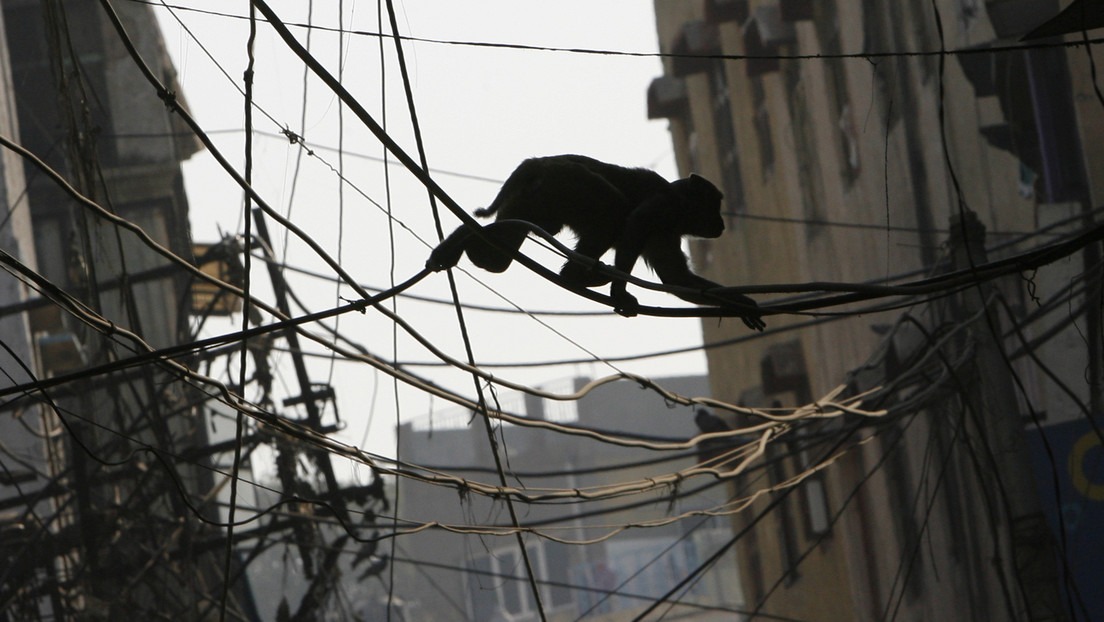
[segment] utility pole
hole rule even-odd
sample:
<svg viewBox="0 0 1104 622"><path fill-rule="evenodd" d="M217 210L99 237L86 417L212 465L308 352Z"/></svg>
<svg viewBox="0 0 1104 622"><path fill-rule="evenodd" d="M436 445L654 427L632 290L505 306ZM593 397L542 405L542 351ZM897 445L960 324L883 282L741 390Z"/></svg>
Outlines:
<svg viewBox="0 0 1104 622"><path fill-rule="evenodd" d="M972 376L966 384L971 388L965 396L978 419L976 433L991 455L988 486L998 495L1004 493L1007 516L1006 532L999 535L998 549L1011 553L1000 556L1011 562L1011 569L1006 564L1000 571L1013 573L1007 584L1023 586L1023 619L1033 622L1054 622L1067 620L1058 571L1059 557L1052 534L1043 514L1031 465L1022 416L1016 397L1018 389L1013 380L1011 362L1002 351L1000 320L992 297L997 291L991 282L980 282L961 293L959 302L963 319L981 314L974 322L969 334L975 349ZM973 211L963 208L960 215L951 217L950 241L955 269L964 270L986 263L985 229Z"/></svg>
<svg viewBox="0 0 1104 622"><path fill-rule="evenodd" d="M332 390L317 391L309 377L297 334L294 328L285 329L283 336L287 339L300 390L300 395L285 401L285 405L303 404L307 412L307 426L318 433L325 433L330 431L323 428L321 418L320 400L333 397ZM351 523L344 499L338 494L341 488L338 482L328 453L319 449L312 449L310 453L317 467L321 472L328 488L325 494L334 494L333 507L339 518L347 525ZM287 286L280 268L275 262L276 258L270 256L267 265L278 308L281 312L290 317L290 306L288 301ZM263 211L259 208L253 208L253 215L257 233L263 242L266 255L272 246Z"/></svg>

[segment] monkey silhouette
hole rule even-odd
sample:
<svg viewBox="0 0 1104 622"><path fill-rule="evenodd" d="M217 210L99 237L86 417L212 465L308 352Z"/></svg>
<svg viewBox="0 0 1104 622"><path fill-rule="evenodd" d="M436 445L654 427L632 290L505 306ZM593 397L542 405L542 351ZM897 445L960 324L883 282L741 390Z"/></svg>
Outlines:
<svg viewBox="0 0 1104 622"><path fill-rule="evenodd" d="M742 319L751 329L762 330L765 325L753 300L694 273L680 244L683 236L716 238L722 235L725 225L720 213L722 194L711 182L696 174L671 182L649 169L621 167L581 155L560 155L526 159L511 174L490 206L473 212L479 217L496 217L495 224L484 227L480 236L467 227L460 227L435 250L427 265L436 270L453 266L464 251L476 266L492 272L506 271L529 232L528 226L509 226L510 221L525 221L554 236L566 227L577 236L575 251L595 261L590 265L570 260L564 264L559 274L571 284L583 287L598 287L611 282L611 278L597 269L599 257L615 248L615 267L628 275L640 256L664 284L696 289L698 293L679 293L680 298L699 305L717 306L732 303L747 309ZM638 301L626 291L626 281L613 278L610 293L618 313L628 316L637 314Z"/></svg>

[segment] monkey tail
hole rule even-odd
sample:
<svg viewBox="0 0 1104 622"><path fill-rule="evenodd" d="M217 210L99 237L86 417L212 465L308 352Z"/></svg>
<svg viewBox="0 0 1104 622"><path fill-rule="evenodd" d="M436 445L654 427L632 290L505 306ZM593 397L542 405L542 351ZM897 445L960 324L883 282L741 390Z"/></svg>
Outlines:
<svg viewBox="0 0 1104 622"><path fill-rule="evenodd" d="M532 189L533 185L539 181L541 172L545 166L541 158L532 158L521 163L504 183L498 194L489 206L474 210L474 216L485 218L497 214L502 210L501 218L524 218L523 214L518 214L518 209L524 205L523 200Z"/></svg>

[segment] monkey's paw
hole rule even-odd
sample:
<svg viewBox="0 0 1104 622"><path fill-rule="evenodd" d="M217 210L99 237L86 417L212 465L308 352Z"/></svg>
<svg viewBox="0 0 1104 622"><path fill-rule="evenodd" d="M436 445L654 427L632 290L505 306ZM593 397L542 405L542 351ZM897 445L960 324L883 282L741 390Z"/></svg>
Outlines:
<svg viewBox="0 0 1104 622"><path fill-rule="evenodd" d="M638 299L624 291L610 293L613 299L615 312L625 317L633 317L637 315L639 307Z"/></svg>
<svg viewBox="0 0 1104 622"><path fill-rule="evenodd" d="M426 263L426 267L433 271L442 271L456 266L467 247L471 235L471 231L462 226L437 246L431 253Z"/></svg>
<svg viewBox="0 0 1104 622"><path fill-rule="evenodd" d="M762 318L757 315L748 315L740 317L747 327L757 331L763 331L766 325Z"/></svg>

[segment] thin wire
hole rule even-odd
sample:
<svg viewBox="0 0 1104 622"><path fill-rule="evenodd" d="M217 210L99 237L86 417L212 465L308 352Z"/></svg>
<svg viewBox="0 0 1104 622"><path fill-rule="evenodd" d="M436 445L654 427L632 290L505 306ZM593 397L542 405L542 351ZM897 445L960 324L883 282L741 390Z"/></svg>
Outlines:
<svg viewBox="0 0 1104 622"><path fill-rule="evenodd" d="M406 557L398 557L392 561L410 565L415 571L424 572L420 567L425 567L516 582L524 582L528 579L523 576L467 567L463 567L426 559L417 559ZM621 591L617 588L610 590L590 585L571 583L549 579L542 579L537 582L544 586L611 597L615 596L635 600L652 600L650 595ZM691 602L683 602L684 606L706 612L710 611L746 615L749 611L718 605L709 605ZM763 615L762 619L777 620L784 622L804 622L797 619L783 616ZM461 614L466 616L468 612L461 610ZM428 579L431 575L425 575Z"/></svg>
<svg viewBox="0 0 1104 622"><path fill-rule="evenodd" d="M297 149L290 190L288 196L286 216L290 221L291 217L299 182L302 159L305 149ZM301 81L302 97L300 101L299 136L306 132L306 121L309 86L309 70L304 66ZM282 263L286 265L289 246L290 231L284 229L284 235L282 253ZM313 12L314 0L307 0L307 24L313 23ZM269 137L278 136L285 140L289 140L287 134L278 134L254 130L253 134ZM309 30L305 43L305 47L310 50L312 43ZM210 135L218 132L208 131Z"/></svg>
<svg viewBox="0 0 1104 622"><path fill-rule="evenodd" d="M428 171L428 165L401 42L398 38L399 34L396 16L392 0L386 0L390 27L395 37L396 51L422 169ZM498 472L500 483L504 487L508 484L491 425L491 421L479 376L473 372L472 379L478 398L479 407L493 458ZM531 592L541 621L547 620L539 588L536 582L536 574L521 532L516 533L516 539L521 557L529 577ZM451 269L446 271L455 305L458 324L469 364L474 367L475 359L460 300L454 277ZM439 240L444 240L444 235L434 195L431 191L429 197ZM512 521L515 526L519 526L519 520L511 497L507 496L505 502Z"/></svg>
<svg viewBox="0 0 1104 622"><path fill-rule="evenodd" d="M319 150L337 152L339 148L306 140L303 134L304 130L300 133L289 137L286 130L278 133L259 130L255 130L254 134L300 145L308 151ZM492 177L457 171L437 168L432 168L428 171L435 176L446 176L501 185L504 180L499 177ZM349 157L377 162L390 167L403 165L388 158L355 151L344 150L344 154ZM141 137L160 137L176 135L173 131L159 133L126 133L104 134L109 136L130 138ZM207 130L208 135L232 133L241 133L241 128L227 128Z"/></svg>
<svg viewBox="0 0 1104 622"><path fill-rule="evenodd" d="M388 221L389 277L391 282L395 282L396 258L396 242L393 222L390 182L390 159L387 149L381 146ZM385 39L381 37L377 40L378 46L381 91L380 96L381 126L386 132L388 118L386 70L387 66L386 60ZM393 378L392 385L395 415L395 425L394 429L395 441L394 449L397 462L402 459L402 447L403 437L401 421L402 410L397 381ZM395 565L390 563L387 596L387 621L391 621L394 608ZM393 492L395 512L391 527L393 531L398 532L398 516L404 500L401 495L400 486L396 485ZM392 360L398 360L398 324L392 324L391 346ZM383 27L383 3L377 0L376 5L376 15L378 27L382 33ZM396 45L401 71L405 72L401 47L396 39ZM391 557L395 557L397 538L391 540ZM397 302L392 298L391 305L392 312L398 315ZM415 135L420 136L416 118L412 116ZM408 102L412 111L414 103ZM421 161L425 167L424 153ZM421 145L419 141L419 152L421 153Z"/></svg>
<svg viewBox="0 0 1104 622"><path fill-rule="evenodd" d="M986 312L983 316L993 346L1003 361L1006 371L1024 402L1040 439L1049 464L1057 505L1061 507L1059 472L1054 451L1043 427L1038 411L1034 408L1026 387L1013 366L1003 345L1000 332L989 310L981 283L977 282L974 286ZM940 130L940 140L942 153L955 195L962 237L963 253L972 271L978 269L971 251L967 216L968 210L965 195L959 181L956 169L952 162L946 134L945 69L946 56L938 57L937 112ZM1058 552L1063 561L1061 567L1066 583L1070 581L1068 563L1068 537L1064 521L1058 520L1058 528L1060 548ZM940 10L936 0L930 0L941 51L945 46L945 37ZM1069 613L1075 610L1071 590L1059 590L1065 593ZM1010 515L1009 520L1014 521L1023 517ZM1019 546L1013 541L1013 556ZM1039 528L1045 532L1048 528L1043 525ZM1029 600L1024 592L1025 603ZM1028 490L1028 495L1034 491Z"/></svg>
<svg viewBox="0 0 1104 622"><path fill-rule="evenodd" d="M244 432L244 413L237 411L235 422L235 443L230 482L230 497L224 558L224 577L219 614L220 621L225 621L232 582L232 564L234 557L234 542L233 533L236 509L238 481L242 457L242 440ZM249 34L246 44L247 66L243 77L245 94L244 101L245 136L244 149L244 179L247 186L252 184L252 102L255 59L254 50L256 35L256 15L251 6ZM252 207L250 198L247 194L244 199L244 215L245 249L244 258L242 332L248 330L251 308L250 304L251 282ZM246 373L249 350L249 340L243 337L241 344L238 385L244 390L247 380Z"/></svg>
<svg viewBox="0 0 1104 622"><path fill-rule="evenodd" d="M124 47L146 80L155 90L159 98L189 127L220 166L250 197L259 208L283 226L290 230L350 285L362 298L369 298L341 265L314 240L300 228L271 207L244 179L236 170L186 109L181 106L174 93L168 90L138 52L133 41L112 5L112 0L100 0L101 5ZM264 13L267 5L257 7ZM306 53L296 41L297 48Z"/></svg>
<svg viewBox="0 0 1104 622"><path fill-rule="evenodd" d="M931 233L948 234L950 229L943 228L926 228L891 225L889 219L884 224L841 221L822 219L796 218L749 213L745 211L740 212L732 211L721 213L727 217L753 221L798 225L832 227L844 229L876 230L886 232L887 236L892 232L913 233ZM1034 235L1036 232L1012 231L991 231L995 235ZM886 185L888 193L888 182Z"/></svg>
<svg viewBox="0 0 1104 622"><path fill-rule="evenodd" d="M337 161L337 210L338 214L336 226L337 246L337 259L340 264L343 260L344 248L345 199L345 160L344 146L345 138L345 105L339 100L337 104L337 130L338 134ZM343 26L345 17L344 0L337 0L337 15L339 31L337 41L337 72L338 80L344 82L347 49ZM335 367L336 353L333 353L329 363L326 384L332 384ZM390 191L389 180L385 175L385 185L389 230L391 230L390 207ZM341 301L341 285L339 281L335 286L334 297L335 305ZM385 75L380 75L381 90L385 91ZM340 328L340 318L334 320L335 331ZM386 107L384 107L383 119L386 126ZM391 286L396 281L392 277ZM306 67L303 73L306 77ZM251 11L255 8L251 5Z"/></svg>
<svg viewBox="0 0 1104 622"><path fill-rule="evenodd" d="M924 534L928 529L935 504L939 499L938 492L950 470L950 463L955 454L949 450L941 463L938 476L927 503L922 524L918 530L910 551L904 551L894 577L881 619L886 621L891 605L893 606L893 615L888 620L895 620L904 601L909 581L916 566L916 561L920 552ZM898 511L906 511L913 514L920 503L924 484L920 483L917 487L910 508L898 508ZM952 447L964 429L961 420L959 425L954 428L950 441ZM925 453L930 452L933 444L936 428L932 428ZM925 455L922 472L926 478L928 472L928 455ZM894 606L894 594L900 582L900 592Z"/></svg>
<svg viewBox="0 0 1104 622"><path fill-rule="evenodd" d="M693 581L701 574L707 571L741 539L761 521L783 502L796 490L796 486L790 486L785 488L768 503L760 513L750 520L729 540L682 579L645 609L634 617L633 621L640 621L664 603L668 601L688 584ZM835 452L841 445L844 440L841 440L829 451L825 455Z"/></svg>
<svg viewBox="0 0 1104 622"><path fill-rule="evenodd" d="M263 0L257 0L256 4L291 50L342 99L367 127L426 187L434 196L438 198L458 217L468 226L477 227L472 217L462 210L418 164L398 146L395 142L333 76L296 41L286 26ZM700 317L718 317L739 315L743 312L738 308L711 308L702 310L686 309L673 310L641 307L640 314L675 317L694 315ZM520 253L517 258L521 263L542 276L582 296L613 306L613 301L586 288L572 287L554 274ZM617 272L609 273L646 288L677 293L684 290L679 288L663 287ZM355 287L348 275L326 255L324 251L296 229L299 234L348 282ZM836 305L854 301L854 296L837 296L823 302L828 305ZM1104 237L1104 226L1091 231L1087 243L1094 241L1092 237ZM780 310L792 313L807 310L807 304ZM754 293L757 287L731 288L739 293ZM549 242L561 249L571 257L573 253L550 238ZM225 163L224 167L238 180L236 173ZM147 77L154 83L160 86L146 68ZM185 111L179 111L186 120L190 119ZM604 273L609 269L599 266ZM285 226L294 226L288 221ZM106 4L111 0L100 0ZM258 203L265 209L266 204ZM365 292L358 290L365 297ZM718 299L723 303L723 296Z"/></svg>
<svg viewBox="0 0 1104 622"><path fill-rule="evenodd" d="M590 48L545 46L497 42L446 40L404 35L399 38L408 42L478 48L563 53L585 55L639 58L725 60L800 60L855 59L869 60L884 58L937 57L946 56L965 56L1038 49L1073 48L1104 43L1104 38L1095 38L1082 41L1043 41L974 48L886 52L839 53L831 54L704 54L669 52L643 52ZM238 20L246 20L244 16L205 9L175 5L164 5L180 10ZM338 28L292 22L283 22L288 27L336 32ZM384 38L392 36L384 33L355 30L347 30L345 34L368 37ZM154 0L127 0L142 4L153 4ZM268 16L270 24L273 18Z"/></svg>

